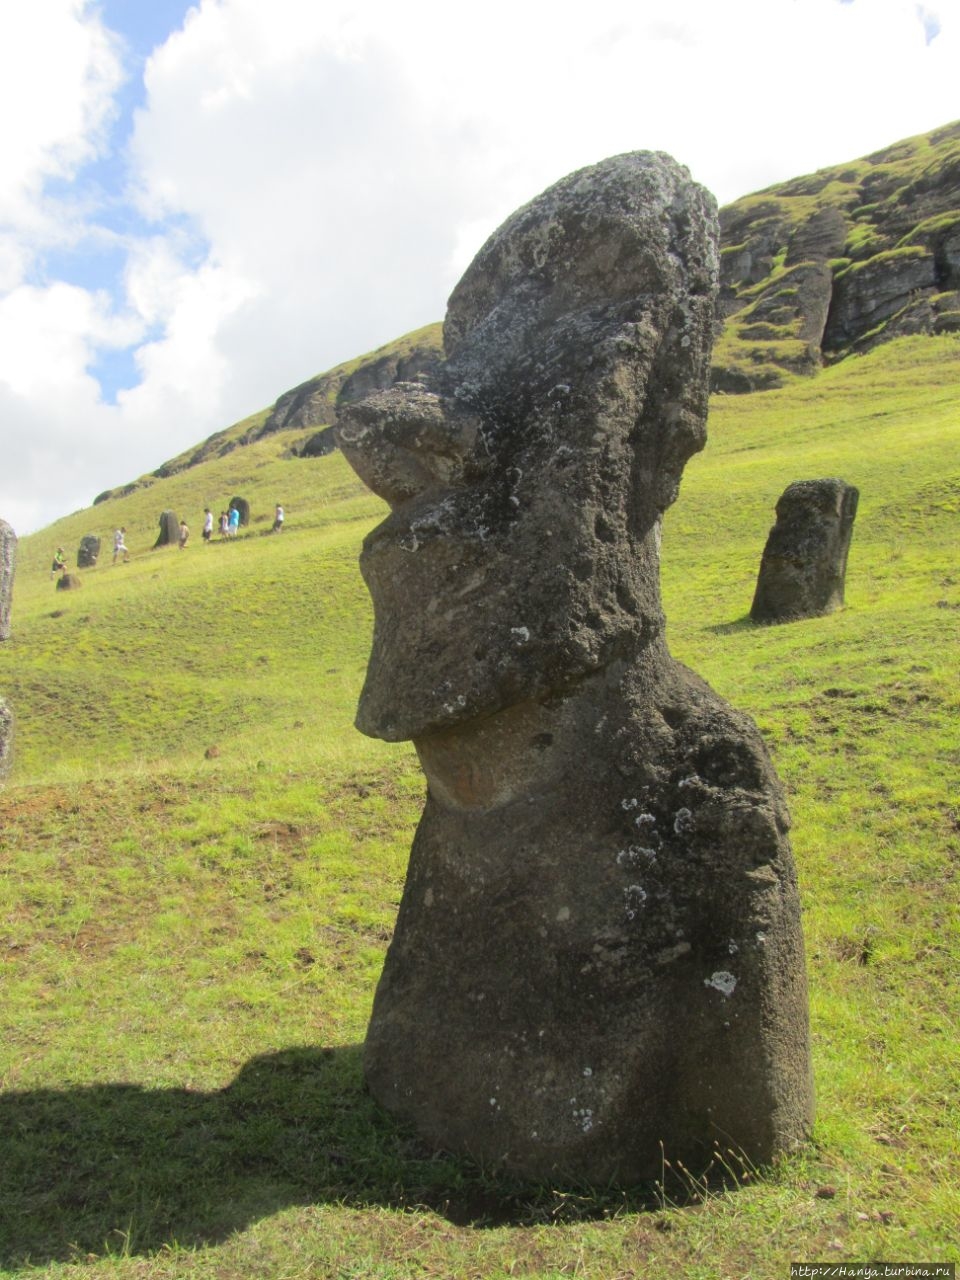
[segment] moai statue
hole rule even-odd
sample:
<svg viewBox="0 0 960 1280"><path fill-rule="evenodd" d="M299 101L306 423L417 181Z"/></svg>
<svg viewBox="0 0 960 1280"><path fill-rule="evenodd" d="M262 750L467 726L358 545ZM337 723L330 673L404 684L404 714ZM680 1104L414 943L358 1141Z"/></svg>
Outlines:
<svg viewBox="0 0 960 1280"><path fill-rule="evenodd" d="M17 563L17 536L5 520L0 520L0 640L10 640L10 612L13 607L13 573Z"/></svg>
<svg viewBox="0 0 960 1280"><path fill-rule="evenodd" d="M175 512L170 510L164 510L159 518L159 535L154 545L154 549L164 546L178 546L180 537L179 518Z"/></svg>
<svg viewBox="0 0 960 1280"><path fill-rule="evenodd" d="M242 497L234 497L230 500L229 507L237 510L239 514L240 527L247 527L250 522L250 506L248 500Z"/></svg>
<svg viewBox="0 0 960 1280"><path fill-rule="evenodd" d="M776 522L770 531L763 554L750 616L757 622L783 622L827 614L843 607L847 560L859 498L859 491L838 478L796 482L789 485L776 504Z"/></svg>
<svg viewBox="0 0 960 1280"><path fill-rule="evenodd" d="M13 528L6 522L0 519L0 642L6 641L10 635L13 586L16 556L17 538ZM0 778L6 777L12 762L13 715L5 701L0 696Z"/></svg>
<svg viewBox="0 0 960 1280"><path fill-rule="evenodd" d="M101 548L101 538L95 535L84 535L80 541L77 557L77 568L88 568L96 566Z"/></svg>
<svg viewBox="0 0 960 1280"><path fill-rule="evenodd" d="M635 152L572 174L513 215L483 247L450 298L444 331L445 359L432 385L401 384L341 409L337 431L344 456L392 512L364 541L360 564L374 603L375 635L356 725L370 736L414 742L429 785L426 805L412 848L404 892L366 1038L363 1069L374 1096L434 1144L535 1179L558 1176L625 1184L661 1176L664 1158L703 1171L719 1146L762 1164L804 1140L813 1116L806 987L798 896L782 792L756 728L668 654L659 587L660 524L688 458L704 445L717 264L715 201L666 155Z"/></svg>
<svg viewBox="0 0 960 1280"><path fill-rule="evenodd" d="M8 775L12 766L13 746L13 717L12 712L4 699L0 696L0 782Z"/></svg>

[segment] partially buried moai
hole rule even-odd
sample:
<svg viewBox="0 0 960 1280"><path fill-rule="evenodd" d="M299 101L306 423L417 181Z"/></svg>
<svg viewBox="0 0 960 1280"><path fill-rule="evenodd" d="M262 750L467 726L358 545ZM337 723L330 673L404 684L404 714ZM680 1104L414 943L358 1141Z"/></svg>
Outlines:
<svg viewBox="0 0 960 1280"><path fill-rule="evenodd" d="M523 1175L627 1183L661 1176L664 1157L703 1170L717 1145L765 1163L806 1136L812 1115L805 975L798 897L782 793L755 727L668 654L659 588L660 517L676 496L683 465L704 443L717 264L715 201L666 155L635 152L572 174L512 216L482 249L451 296L444 329L446 359L431 386L402 384L341 408L337 435L348 461L393 510L364 542L360 565L374 602L374 641L356 724L370 736L415 742L429 790L365 1044L364 1071L374 1096L433 1143Z"/></svg>
<svg viewBox="0 0 960 1280"><path fill-rule="evenodd" d="M8 639L10 635L14 574L16 562L17 537L13 528L5 521L0 518L0 641Z"/></svg>
<svg viewBox="0 0 960 1280"><path fill-rule="evenodd" d="M750 616L757 622L783 622L824 615L843 607L848 556L859 498L859 490L838 478L794 482L787 487L776 504L776 523L770 530L763 554Z"/></svg>
<svg viewBox="0 0 960 1280"><path fill-rule="evenodd" d="M16 558L17 538L13 528L5 521L0 518L0 642L8 640L10 635L14 575ZM0 780L9 773L12 763L13 719L12 712L0 694Z"/></svg>

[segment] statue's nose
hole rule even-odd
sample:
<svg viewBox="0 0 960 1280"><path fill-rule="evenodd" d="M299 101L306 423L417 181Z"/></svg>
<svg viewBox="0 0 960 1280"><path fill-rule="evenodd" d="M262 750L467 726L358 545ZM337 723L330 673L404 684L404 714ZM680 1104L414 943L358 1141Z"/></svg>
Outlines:
<svg viewBox="0 0 960 1280"><path fill-rule="evenodd" d="M475 426L464 420L453 421L446 413L441 399L419 384L399 383L388 390L376 393L358 402L341 406L338 410L336 436L342 451L353 469L371 490L394 507L432 488L448 488L462 480L465 463L472 450L476 433Z"/></svg>

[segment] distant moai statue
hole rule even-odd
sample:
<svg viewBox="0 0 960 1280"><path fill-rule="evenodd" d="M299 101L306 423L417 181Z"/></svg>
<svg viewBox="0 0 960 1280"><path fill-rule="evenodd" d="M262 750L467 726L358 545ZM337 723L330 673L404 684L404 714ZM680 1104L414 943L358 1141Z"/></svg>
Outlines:
<svg viewBox="0 0 960 1280"><path fill-rule="evenodd" d="M178 546L180 535L180 523L177 514L170 510L166 510L160 516L159 523L160 533L154 545L154 549L167 545Z"/></svg>
<svg viewBox="0 0 960 1280"><path fill-rule="evenodd" d="M81 539L77 555L77 568L88 568L93 567L97 564L101 548L101 538L95 535L85 535Z"/></svg>
<svg viewBox="0 0 960 1280"><path fill-rule="evenodd" d="M702 1173L722 1149L761 1165L805 1140L813 1109L800 909L783 794L756 728L668 654L658 579L662 513L675 500L685 461L704 444L718 268L716 202L666 155L633 152L570 175L513 215L480 251L451 296L444 328L445 357L432 388L405 382L339 408L337 432L343 455L392 511L365 539L359 564L375 606L372 651L356 719L362 732L391 741L413 739L429 788L364 1047L364 1074L374 1097L435 1145L526 1176L629 1184L662 1176L664 1158Z"/></svg>
<svg viewBox="0 0 960 1280"><path fill-rule="evenodd" d="M792 621L827 614L843 607L847 560L859 498L858 489L839 479L796 481L788 486L776 504L776 522L770 531L762 557L750 616L755 622L768 623Z"/></svg>
<svg viewBox="0 0 960 1280"><path fill-rule="evenodd" d="M230 500L229 507L235 509L239 512L239 522L241 527L248 527L250 519L250 509L249 502L245 499L241 497L235 497Z"/></svg>
<svg viewBox="0 0 960 1280"><path fill-rule="evenodd" d="M7 777L12 767L13 755L13 733L14 727L12 711L2 697L0 697L0 781Z"/></svg>
<svg viewBox="0 0 960 1280"><path fill-rule="evenodd" d="M14 530L7 522L0 519L0 641L8 639L10 634L14 576L16 559L17 537Z"/></svg>
<svg viewBox="0 0 960 1280"><path fill-rule="evenodd" d="M13 528L0 518L0 643L10 638L13 589L16 555L17 538ZM13 739L13 715L7 703L0 696L0 780L8 774L12 763Z"/></svg>

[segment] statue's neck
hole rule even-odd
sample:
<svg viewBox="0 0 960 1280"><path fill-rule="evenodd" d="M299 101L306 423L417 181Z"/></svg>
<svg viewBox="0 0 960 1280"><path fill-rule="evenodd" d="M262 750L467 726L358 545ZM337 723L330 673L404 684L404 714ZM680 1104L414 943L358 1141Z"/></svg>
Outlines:
<svg viewBox="0 0 960 1280"><path fill-rule="evenodd" d="M641 668L653 669L670 659L662 639L645 648L632 664L615 663L582 679L565 692L537 700L529 700L487 717L480 718L414 740L433 801L442 807L462 811L499 809L516 801L546 795L561 788L579 760L585 766L604 755L604 745L609 743L627 716L624 682Z"/></svg>

